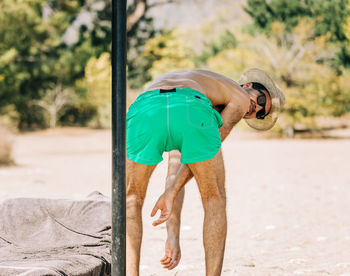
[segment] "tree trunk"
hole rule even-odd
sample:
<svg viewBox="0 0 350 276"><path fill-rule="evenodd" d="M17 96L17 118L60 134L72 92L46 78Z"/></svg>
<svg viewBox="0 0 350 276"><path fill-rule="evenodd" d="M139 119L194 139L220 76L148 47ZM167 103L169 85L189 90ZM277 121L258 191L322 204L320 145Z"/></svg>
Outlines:
<svg viewBox="0 0 350 276"><path fill-rule="evenodd" d="M50 113L50 128L55 128L56 126L57 118L57 114L56 110L50 110L49 115Z"/></svg>

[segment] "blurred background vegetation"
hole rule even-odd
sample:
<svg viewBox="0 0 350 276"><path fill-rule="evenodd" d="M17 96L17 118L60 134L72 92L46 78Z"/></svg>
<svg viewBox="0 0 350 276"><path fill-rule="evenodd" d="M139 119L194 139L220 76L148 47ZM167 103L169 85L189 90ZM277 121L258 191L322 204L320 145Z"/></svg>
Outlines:
<svg viewBox="0 0 350 276"><path fill-rule="evenodd" d="M128 103L132 102L150 81L161 74L173 70L200 68L216 71L236 80L244 70L250 67L259 67L269 72L286 94L287 102L282 115L275 130L291 137L297 131L312 131L324 128L349 126L347 119L338 120L335 118L349 118L350 108L350 0L242 0L238 1L158 0L128 0L127 38L128 50ZM111 75L110 53L111 47L111 0L1 0L0 5L0 124L2 133L12 130L29 130L58 126L87 126L101 128L110 127ZM11 139L0 139L9 144ZM0 145L0 149L11 148ZM10 136L1 133L1 137Z"/></svg>

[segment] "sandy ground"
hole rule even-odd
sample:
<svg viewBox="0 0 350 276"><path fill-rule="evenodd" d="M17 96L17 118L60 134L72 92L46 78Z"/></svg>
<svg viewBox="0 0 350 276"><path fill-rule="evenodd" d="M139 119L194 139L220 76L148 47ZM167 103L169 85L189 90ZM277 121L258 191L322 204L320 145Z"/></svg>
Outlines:
<svg viewBox="0 0 350 276"><path fill-rule="evenodd" d="M228 232L225 257L222 275L350 275L350 140L268 140L236 133L232 133L223 146L227 180L226 185L227 190ZM111 192L111 142L110 131L100 131L84 129L60 129L19 135L16 139L15 148L16 167L0 168L0 197L30 197L75 198L83 197L96 190L110 196ZM180 265L170 273L161 268L158 260L162 257L166 234L164 226L152 227L149 215L156 200L163 190L167 164L165 159L156 169L151 179L144 209L144 238L142 250L141 275L204 275L204 254L202 244L202 229L203 213L199 193L194 180L187 185L182 219L181 242L183 256Z"/></svg>

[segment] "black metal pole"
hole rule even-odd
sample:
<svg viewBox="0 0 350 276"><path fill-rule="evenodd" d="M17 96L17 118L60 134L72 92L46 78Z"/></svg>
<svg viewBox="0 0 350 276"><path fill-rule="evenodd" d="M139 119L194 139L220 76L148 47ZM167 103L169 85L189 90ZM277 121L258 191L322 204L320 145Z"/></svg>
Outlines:
<svg viewBox="0 0 350 276"><path fill-rule="evenodd" d="M126 173L125 169L126 153L125 145L126 129L126 0L112 0L112 91L112 157L112 271L112 276L126 276L126 208L125 189Z"/></svg>

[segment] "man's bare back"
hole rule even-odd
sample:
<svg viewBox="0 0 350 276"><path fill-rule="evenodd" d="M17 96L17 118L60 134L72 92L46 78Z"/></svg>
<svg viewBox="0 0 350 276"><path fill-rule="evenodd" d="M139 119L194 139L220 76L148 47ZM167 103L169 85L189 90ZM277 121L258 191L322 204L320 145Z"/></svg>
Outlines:
<svg viewBox="0 0 350 276"><path fill-rule="evenodd" d="M227 105L230 101L234 101L237 107L241 109L244 113L248 111L250 103L250 99L248 94L234 81L222 75L206 70L189 70L185 71L176 71L167 73L161 76L151 83L149 87L145 90L178 88L191 88L204 94L212 103L214 107L220 105Z"/></svg>

